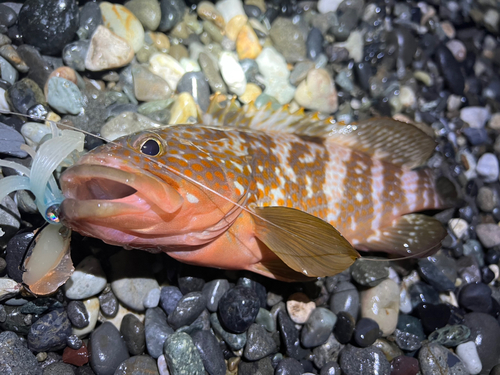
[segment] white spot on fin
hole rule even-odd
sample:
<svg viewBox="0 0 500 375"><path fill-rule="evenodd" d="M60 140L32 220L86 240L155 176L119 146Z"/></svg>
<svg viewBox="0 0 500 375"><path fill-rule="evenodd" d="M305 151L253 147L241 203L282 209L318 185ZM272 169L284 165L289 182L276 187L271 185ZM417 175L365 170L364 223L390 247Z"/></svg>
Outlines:
<svg viewBox="0 0 500 375"><path fill-rule="evenodd" d="M186 193L186 197L188 201L188 202L193 203L198 203L199 201L197 197L189 193Z"/></svg>

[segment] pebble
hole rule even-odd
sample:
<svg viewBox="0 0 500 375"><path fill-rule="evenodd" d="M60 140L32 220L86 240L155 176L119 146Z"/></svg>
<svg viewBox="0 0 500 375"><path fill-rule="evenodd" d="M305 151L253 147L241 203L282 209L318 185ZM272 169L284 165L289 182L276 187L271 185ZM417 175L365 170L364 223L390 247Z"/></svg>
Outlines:
<svg viewBox="0 0 500 375"><path fill-rule="evenodd" d="M160 127L164 124L152 120L148 117L134 112L125 111L110 120L101 127L100 132L101 136L107 140L112 141L120 137L132 134L136 132ZM149 284L154 285L153 280Z"/></svg>
<svg viewBox="0 0 500 375"><path fill-rule="evenodd" d="M304 374L304 370L303 366L300 362L295 359L291 358L283 358L278 364L275 370L274 374L277 375L300 375Z"/></svg>
<svg viewBox="0 0 500 375"><path fill-rule="evenodd" d="M180 93L185 92L189 93L204 112L206 112L208 108L210 101L209 99L210 95L210 90L209 85L205 76L203 72L189 72L185 73L179 81L177 87L177 91Z"/></svg>
<svg viewBox="0 0 500 375"><path fill-rule="evenodd" d="M326 70L322 69L312 69L307 75L306 79L299 84L294 97L298 104L310 110L314 110L328 114L335 112L338 108L338 101L337 92L333 80Z"/></svg>
<svg viewBox="0 0 500 375"><path fill-rule="evenodd" d="M482 365L477 350L475 343L471 341L457 345L456 350L457 356L461 359L465 366L467 370L471 375L475 375L480 373L482 369Z"/></svg>
<svg viewBox="0 0 500 375"><path fill-rule="evenodd" d="M490 153L484 153L478 160L476 167L476 171L479 175L483 177L485 182L493 182L499 179L499 163L497 158L494 154Z"/></svg>
<svg viewBox="0 0 500 375"><path fill-rule="evenodd" d="M65 285L65 294L67 298L74 299L86 299L95 295L102 291L105 287L107 282L105 273L102 269L99 261L94 256L88 256L79 263L68 281Z"/></svg>
<svg viewBox="0 0 500 375"><path fill-rule="evenodd" d="M460 68L460 65L455 58L449 49L445 45L441 45L437 47L435 52L436 62L441 71L441 72L448 87L452 93L458 95L462 95L464 90L465 84L465 80Z"/></svg>
<svg viewBox="0 0 500 375"><path fill-rule="evenodd" d="M26 152L20 149L21 145L25 144L25 141L22 135L17 131L11 127L0 122L0 149L2 150L2 154L6 154L13 157L18 157L23 158L27 156Z"/></svg>
<svg viewBox="0 0 500 375"><path fill-rule="evenodd" d="M453 233L457 238L458 239L462 239L467 232L469 225L467 221L461 218L453 218L448 221L448 226Z"/></svg>
<svg viewBox="0 0 500 375"><path fill-rule="evenodd" d="M372 319L368 318L361 318L357 323L354 330L353 337L354 341L358 346L363 348L371 345L381 336L381 332L378 323Z"/></svg>
<svg viewBox="0 0 500 375"><path fill-rule="evenodd" d="M93 33L96 30L97 26L102 25L102 16L100 8L98 3L91 2L87 2L80 8L79 21L79 27L77 31L77 34L81 40L88 39Z"/></svg>
<svg viewBox="0 0 500 375"><path fill-rule="evenodd" d="M294 23L292 19L282 17L278 17L273 23L269 34L274 46L284 57L287 62L292 63L300 61L304 59L306 55L306 37L299 27L299 25Z"/></svg>
<svg viewBox="0 0 500 375"><path fill-rule="evenodd" d="M205 52L201 52L199 55L199 63L202 71L205 75L207 79L211 89L214 92L219 92L222 94L227 94L227 88L220 74L218 65L216 59L211 57Z"/></svg>
<svg viewBox="0 0 500 375"><path fill-rule="evenodd" d="M276 352L277 348L276 343L269 333L259 324L252 324L249 328L247 332L247 340L243 354L244 358L250 361L254 361L259 360Z"/></svg>
<svg viewBox="0 0 500 375"><path fill-rule="evenodd" d="M290 75L285 58L273 47L265 47L255 61L257 64L260 72L264 78L265 89L264 93L275 98L282 105L289 103L293 99L295 92L295 88L289 84L289 79Z"/></svg>
<svg viewBox="0 0 500 375"><path fill-rule="evenodd" d="M417 313L421 320L424 331L428 334L439 328L444 327L449 321L451 314L449 305L441 304L424 304L417 305Z"/></svg>
<svg viewBox="0 0 500 375"><path fill-rule="evenodd" d="M212 2L206 1L201 1L198 5L196 9L198 16L202 19L211 23L212 23L220 29L224 30L226 22L223 16L216 8Z"/></svg>
<svg viewBox="0 0 500 375"><path fill-rule="evenodd" d="M444 252L440 251L432 256L418 260L418 266L419 272L423 279L436 289L438 292L453 291L455 288L455 282L457 275L457 268L453 258L446 256Z"/></svg>
<svg viewBox="0 0 500 375"><path fill-rule="evenodd" d="M111 290L102 293L99 297L99 301L101 310L104 316L110 318L114 318L118 314L119 308L118 300Z"/></svg>
<svg viewBox="0 0 500 375"><path fill-rule="evenodd" d="M7 91L6 98L9 104L14 110L22 113L26 115L29 109L37 104L45 104L45 98L43 92L40 88L37 83L32 80L28 78L24 78L19 81L15 82Z"/></svg>
<svg viewBox="0 0 500 375"><path fill-rule="evenodd" d="M225 330L220 323L217 313L213 312L210 316L210 322L214 331L226 342L231 349L237 351L241 349L245 346L247 339L246 333L242 333L238 334L231 333Z"/></svg>
<svg viewBox="0 0 500 375"><path fill-rule="evenodd" d="M0 55L11 64L20 72L22 73L26 73L29 71L29 67L27 65L21 58L17 52L17 50L11 45L4 45L0 47Z"/></svg>
<svg viewBox="0 0 500 375"><path fill-rule="evenodd" d="M446 47L450 50L453 55L458 62L462 62L466 59L467 55L467 51L466 47L461 40L454 39L452 40L451 40L446 43Z"/></svg>
<svg viewBox="0 0 500 375"><path fill-rule="evenodd" d="M389 262L376 262L370 261L358 260L350 267L351 277L359 284L365 286L373 287L381 283L383 280L388 278L389 274Z"/></svg>
<svg viewBox="0 0 500 375"><path fill-rule="evenodd" d="M67 307L67 311L68 317L74 327L79 328L83 328L89 325L89 315L83 302L79 301L71 301Z"/></svg>
<svg viewBox="0 0 500 375"><path fill-rule="evenodd" d="M169 55L162 53L157 53L152 55L149 61L149 69L155 74L159 76L165 80L168 84L171 90L175 91L177 87L179 81L185 73L184 69L178 61L173 57Z"/></svg>
<svg viewBox="0 0 500 375"><path fill-rule="evenodd" d="M490 116L490 112L488 108L484 107L476 107L472 106L470 107L465 107L460 110L460 118L470 126L471 128L480 129L484 128L485 124L489 120Z"/></svg>
<svg viewBox="0 0 500 375"><path fill-rule="evenodd" d="M259 40L255 32L252 27L246 24L240 30L236 39L236 49L239 59L242 60L246 58L253 59L258 57L262 50Z"/></svg>
<svg viewBox="0 0 500 375"><path fill-rule="evenodd" d="M58 350L65 347L67 338L71 335L71 324L65 311L61 309L57 309L46 314L39 318L30 328L28 335L28 346L31 350L41 352L41 351Z"/></svg>
<svg viewBox="0 0 500 375"><path fill-rule="evenodd" d="M120 364L129 358L127 347L125 343L121 337L120 333L114 325L108 322L103 322L92 334L89 341L90 353L90 363L93 371L98 375L111 375L115 373Z"/></svg>
<svg viewBox="0 0 500 375"><path fill-rule="evenodd" d="M64 114L69 114L78 115L83 109L83 98L81 93L76 84L66 79L59 77L52 77L48 82L48 88L47 103L59 113Z"/></svg>
<svg viewBox="0 0 500 375"><path fill-rule="evenodd" d="M491 289L486 284L480 283L475 284L468 284L463 287L460 292L459 297L459 302L460 306L466 309L474 312L489 313L493 306L492 307Z"/></svg>
<svg viewBox="0 0 500 375"><path fill-rule="evenodd" d="M462 361L450 351L441 345L434 343L430 343L422 346L418 355L419 363L422 374L434 374L438 373L461 374L466 374L468 373Z"/></svg>
<svg viewBox="0 0 500 375"><path fill-rule="evenodd" d="M196 123L198 115L198 111L196 103L193 97L189 93L185 92L179 95L174 103L171 110L171 114L169 124L175 124Z"/></svg>
<svg viewBox="0 0 500 375"><path fill-rule="evenodd" d="M243 4L241 0L223 0L217 2L215 6L217 10L222 16L224 18L226 25L232 19L237 16L246 15L243 8Z"/></svg>
<svg viewBox="0 0 500 375"><path fill-rule="evenodd" d="M118 366L113 375L159 375L159 374L156 362L153 358L145 355L138 356L134 356L127 359Z"/></svg>
<svg viewBox="0 0 500 375"><path fill-rule="evenodd" d="M361 309L361 316L365 318L370 318L374 320L378 323L384 337L389 335L395 330L397 323L397 319L399 311L399 287L392 279L387 279L378 285L360 293Z"/></svg>
<svg viewBox="0 0 500 375"><path fill-rule="evenodd" d="M337 314L337 320L333 332L337 340L342 344L347 344L351 339L354 332L355 327L356 323L352 315L347 312L342 311Z"/></svg>
<svg viewBox="0 0 500 375"><path fill-rule="evenodd" d="M163 345L167 337L174 333L174 331L167 323L167 317L161 308L146 309L144 326L145 330L145 340L148 353L155 359L159 357L163 352Z"/></svg>
<svg viewBox="0 0 500 375"><path fill-rule="evenodd" d="M209 375L226 375L226 365L224 359L224 355L215 336L209 331L196 330L191 336L194 344L198 350L205 369Z"/></svg>
<svg viewBox="0 0 500 375"><path fill-rule="evenodd" d="M201 292L192 292L183 296L178 302L175 308L172 312L168 317L168 323L172 328L177 329L183 326L189 325L194 322L205 308L206 306L206 299Z"/></svg>
<svg viewBox="0 0 500 375"><path fill-rule="evenodd" d="M73 349L69 346L64 349L62 359L66 364L77 366L83 366L89 362L89 354L87 348L83 343L82 340L78 339L80 346L78 349ZM73 368L68 365L71 370Z"/></svg>
<svg viewBox="0 0 500 375"><path fill-rule="evenodd" d="M172 91L166 81L157 75L152 73L150 70L143 66L137 65L132 66L132 72L134 88L134 93L137 100L146 102L160 100L166 100L172 96Z"/></svg>
<svg viewBox="0 0 500 375"><path fill-rule="evenodd" d="M160 297L160 305L163 310L169 315L174 311L179 301L182 297L182 294L177 286L166 286L161 288Z"/></svg>
<svg viewBox="0 0 500 375"><path fill-rule="evenodd" d="M340 361L340 366L343 374L347 375L370 374L390 375L391 371L391 367L389 362L380 349L374 347L362 348L357 348L349 344L344 349L341 354Z"/></svg>
<svg viewBox="0 0 500 375"><path fill-rule="evenodd" d="M497 364L500 357L500 343L498 339L500 332L500 327L494 318L490 315L482 313L473 312L465 315L464 319L464 323L471 331L470 339L476 344L478 353L481 361L484 373L488 373L491 369L491 368Z"/></svg>
<svg viewBox="0 0 500 375"><path fill-rule="evenodd" d="M57 362L56 363L52 363L45 367L43 373L49 375L71 375L75 374L74 370L73 369L74 367L69 364L65 363Z"/></svg>
<svg viewBox="0 0 500 375"><path fill-rule="evenodd" d="M102 2L100 5L104 26L110 29L113 33L127 41L132 48L134 52L138 52L144 43L144 29L141 23L133 13L123 5L116 4L112 4L108 2ZM142 3L142 9L146 6Z"/></svg>
<svg viewBox="0 0 500 375"><path fill-rule="evenodd" d="M497 245L500 245L500 229L499 225L488 223L477 224L476 231L477 235L481 243L487 248L491 248Z"/></svg>
<svg viewBox="0 0 500 375"><path fill-rule="evenodd" d="M230 92L231 92L239 96L244 94L247 82L244 71L236 58L233 53L229 52L222 52L219 58L218 62L221 74Z"/></svg>
<svg viewBox="0 0 500 375"><path fill-rule="evenodd" d="M295 325L286 312L282 310L278 312L278 328L279 328L282 345L284 345L286 350L286 355L293 358L298 359L302 359L305 355L305 350L300 345L299 335L299 331L296 329Z"/></svg>
<svg viewBox="0 0 500 375"><path fill-rule="evenodd" d="M292 321L298 324L304 324L309 318L311 314L316 307L316 304L312 301L303 293L293 293L289 298L286 303L287 310L290 317Z"/></svg>
<svg viewBox="0 0 500 375"><path fill-rule="evenodd" d="M18 79L19 75L18 71L6 60L2 57L0 57L1 78L5 81L11 83L9 84L14 84Z"/></svg>
<svg viewBox="0 0 500 375"><path fill-rule="evenodd" d="M153 31L157 29L160 23L161 19L161 10L160 3L156 0L132 0L125 3L125 7L129 9L137 18L146 29ZM131 27L128 24L127 27Z"/></svg>
<svg viewBox="0 0 500 375"><path fill-rule="evenodd" d="M161 16L160 23L158 27L159 31L165 32L170 30L181 21L186 9L185 1L181 0L160 0Z"/></svg>
<svg viewBox="0 0 500 375"><path fill-rule="evenodd" d="M190 336L182 331L178 333L174 333L166 339L163 350L168 367L172 375L181 375L185 374L200 375L204 375L205 371L202 360L199 353Z"/></svg>
<svg viewBox="0 0 500 375"><path fill-rule="evenodd" d="M90 41L86 40L81 40L66 45L63 50L62 58L65 64L69 67L77 71L84 71L86 68L85 62L88 52L90 44Z"/></svg>
<svg viewBox="0 0 500 375"><path fill-rule="evenodd" d="M255 320L260 307L260 302L257 293L250 288L242 286L236 286L225 293L219 302L219 315L222 325L228 330L235 333L242 333L246 331Z"/></svg>
<svg viewBox="0 0 500 375"><path fill-rule="evenodd" d="M157 288L151 289L146 295L143 302L144 308L154 308L158 306L159 305L160 295L160 289L159 287Z"/></svg>
<svg viewBox="0 0 500 375"><path fill-rule="evenodd" d="M62 51L63 47L73 39L78 28L79 11L77 2L73 0L62 0L57 2L29 0L25 2L19 13L18 20L19 30L23 36L24 43L31 45L37 48L44 54L51 55L55 55Z"/></svg>
<svg viewBox="0 0 500 375"><path fill-rule="evenodd" d="M353 284L347 281L343 281L336 285L334 289L333 294L330 301L330 308L336 315L341 311L345 311L349 313L355 320L357 319L360 303L359 297L359 293L356 288Z"/></svg>
<svg viewBox="0 0 500 375"><path fill-rule="evenodd" d="M419 375L420 371L418 359L402 355L395 358L391 361L391 369L392 367L391 375Z"/></svg>
<svg viewBox="0 0 500 375"><path fill-rule="evenodd" d="M21 231L11 238L7 244L6 251L5 259L7 263L7 275L11 278L20 283L22 282L22 278L21 263L23 262L25 254L28 249L32 240L33 240L34 234L32 231Z"/></svg>
<svg viewBox="0 0 500 375"><path fill-rule="evenodd" d="M202 292L205 297L207 301L207 309L211 312L217 311L219 302L222 297L230 288L229 283L226 279L218 279L210 281L203 286Z"/></svg>
<svg viewBox="0 0 500 375"><path fill-rule="evenodd" d="M274 371L270 357L267 357L255 362L248 362L240 361L238 365L238 375L251 375L256 374L269 375L273 375Z"/></svg>
<svg viewBox="0 0 500 375"><path fill-rule="evenodd" d="M86 299L82 301L88 314L88 325L82 328L78 328L74 326L72 330L72 334L78 337L83 337L94 330L95 326L96 326L99 315L99 307L100 307L98 298L92 297L93 298Z"/></svg>
<svg viewBox="0 0 500 375"><path fill-rule="evenodd" d="M315 347L325 343L330 335L337 321L337 316L331 311L323 307L318 307L313 310L301 331L301 343L304 347L309 348Z"/></svg>
<svg viewBox="0 0 500 375"><path fill-rule="evenodd" d="M455 347L460 344L468 340L471 334L470 330L467 326L463 325L448 325L438 329L433 332L429 335L429 341L437 343L446 347Z"/></svg>
<svg viewBox="0 0 500 375"><path fill-rule="evenodd" d="M5 331L0 333L0 372L4 374L13 374L11 375L19 374L42 375L43 371L38 362L35 356L26 346L24 340L21 340L17 334L11 331Z"/></svg>
<svg viewBox="0 0 500 375"><path fill-rule="evenodd" d="M128 314L123 317L120 328L120 332L127 347L129 353L133 356L139 355L144 353L146 345L145 332L145 326L134 314Z"/></svg>
<svg viewBox="0 0 500 375"><path fill-rule="evenodd" d="M134 51L127 41L121 38L104 26L98 26L96 30L93 34L85 57L85 69L92 71L100 71L123 67L130 63L134 57Z"/></svg>
<svg viewBox="0 0 500 375"><path fill-rule="evenodd" d="M421 340L418 336L408 332L401 331L397 329L393 333L395 341L399 348L405 351L414 351L419 350L422 344Z"/></svg>

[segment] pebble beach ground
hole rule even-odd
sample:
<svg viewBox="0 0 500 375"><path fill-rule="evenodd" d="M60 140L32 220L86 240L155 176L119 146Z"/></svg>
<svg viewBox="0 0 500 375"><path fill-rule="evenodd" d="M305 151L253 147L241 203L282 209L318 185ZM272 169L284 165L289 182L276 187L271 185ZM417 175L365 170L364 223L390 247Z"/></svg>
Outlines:
<svg viewBox="0 0 500 375"><path fill-rule="evenodd" d="M71 255L76 269L69 280L52 295L36 298L23 289L20 265L42 219L30 194L21 190L3 199L0 215L0 374L102 375L145 374L335 375L500 374L500 186L499 182L500 126L500 5L494 0L431 0L425 1L363 0L326 0L297 2L293 0L222 0L215 2L187 0L132 0L124 3L30 0L23 3L0 3L0 109L36 117L40 120L12 115L0 115L0 157L29 166L31 157L18 147L25 143L36 149L52 132L45 120L59 121L110 140L126 134L167 124L191 123L209 106L210 96L216 92L235 97L241 105L254 101L256 107L289 105L291 111L303 108L328 114L347 123L375 116L387 116L421 124L436 137L437 147L428 164L453 180L461 190L462 205L435 214L449 231L440 251L428 258L393 262L359 261L341 274L307 283L283 283L253 274L181 265L164 254L125 250L73 233ZM85 149L98 147L104 141L87 135ZM19 173L3 167L2 177Z"/></svg>

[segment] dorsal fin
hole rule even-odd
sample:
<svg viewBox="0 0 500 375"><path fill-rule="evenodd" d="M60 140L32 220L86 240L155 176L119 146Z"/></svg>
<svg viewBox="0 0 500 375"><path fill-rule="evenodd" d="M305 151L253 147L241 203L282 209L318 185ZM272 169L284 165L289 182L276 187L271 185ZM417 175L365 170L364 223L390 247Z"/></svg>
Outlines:
<svg viewBox="0 0 500 375"><path fill-rule="evenodd" d="M274 110L270 104L258 109L253 102L241 107L234 100L227 100L223 95L217 94L213 97L207 112L202 117L204 125L213 126L222 126L244 128L255 130L292 133L297 135L328 138L338 144L367 154L375 158L408 168L413 168L423 165L431 155L435 147L435 141L424 132L415 126L386 117L369 119L355 124L346 125L337 123L333 117L328 117L319 113L307 113L302 109L291 113L287 105Z"/></svg>

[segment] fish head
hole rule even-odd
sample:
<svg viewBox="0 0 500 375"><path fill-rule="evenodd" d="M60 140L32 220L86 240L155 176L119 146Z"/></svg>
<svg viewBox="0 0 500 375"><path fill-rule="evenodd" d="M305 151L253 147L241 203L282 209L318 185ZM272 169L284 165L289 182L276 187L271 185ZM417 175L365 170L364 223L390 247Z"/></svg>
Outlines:
<svg viewBox="0 0 500 375"><path fill-rule="evenodd" d="M214 135L212 130L206 134L192 126L176 126L142 132L121 138L90 151L60 176L61 188L65 197L61 207L61 221L83 235L99 238L110 244L131 248L145 249L154 252L185 247L200 246L214 239L226 230L241 212L241 206L233 203L242 201L243 192L236 188L232 180L235 176L221 156L220 140L203 140L207 134Z"/></svg>

